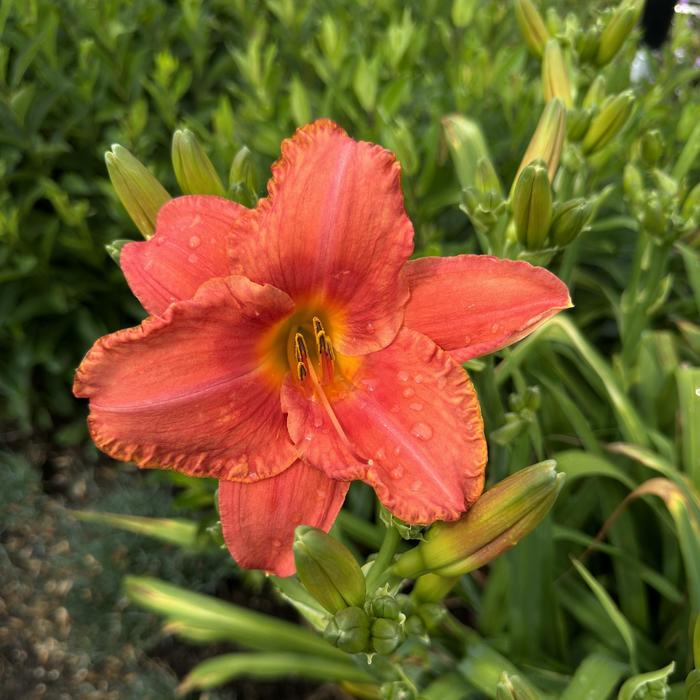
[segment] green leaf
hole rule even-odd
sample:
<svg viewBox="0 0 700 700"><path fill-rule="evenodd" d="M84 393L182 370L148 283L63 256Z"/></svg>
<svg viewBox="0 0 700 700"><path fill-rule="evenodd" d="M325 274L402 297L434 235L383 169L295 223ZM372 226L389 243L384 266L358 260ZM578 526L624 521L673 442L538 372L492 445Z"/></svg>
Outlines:
<svg viewBox="0 0 700 700"><path fill-rule="evenodd" d="M604 610L616 628L623 640L628 652L631 667L636 670L637 666L636 655L636 646L633 629L605 589L592 575L580 561L572 558L572 563L593 593Z"/></svg>
<svg viewBox="0 0 700 700"><path fill-rule="evenodd" d="M627 665L602 654L595 653L586 657L578 667L571 681L562 694L560 700L603 700L609 698L627 669Z"/></svg>
<svg viewBox="0 0 700 700"><path fill-rule="evenodd" d="M679 402L679 420L683 465L691 480L700 493L700 367L681 366L677 369L676 374Z"/></svg>
<svg viewBox="0 0 700 700"><path fill-rule="evenodd" d="M208 659L193 668L179 686L178 692L182 694L196 690L205 690L217 687L241 677L267 680L292 677L298 677L321 682L341 682L370 683L374 679L355 664L349 656L344 660L335 660L303 654L287 653L232 653Z"/></svg>
<svg viewBox="0 0 700 700"><path fill-rule="evenodd" d="M143 535L182 547L191 548L196 546L197 540L198 526L195 522L183 519L152 518L146 517L103 512L69 510L71 514L78 519L87 522L94 522L103 524L123 530Z"/></svg>

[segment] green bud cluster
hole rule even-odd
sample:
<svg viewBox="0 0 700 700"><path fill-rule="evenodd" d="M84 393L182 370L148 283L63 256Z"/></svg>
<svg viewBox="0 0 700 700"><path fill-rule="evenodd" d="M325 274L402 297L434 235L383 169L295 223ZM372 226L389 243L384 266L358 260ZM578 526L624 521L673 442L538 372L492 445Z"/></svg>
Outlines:
<svg viewBox="0 0 700 700"><path fill-rule="evenodd" d="M582 148L585 154L592 154L601 150L613 140L621 131L626 124L632 112L634 105L634 96L632 91L626 91L617 95L607 97L600 105L598 112L592 119L588 128L582 140Z"/></svg>
<svg viewBox="0 0 700 700"><path fill-rule="evenodd" d="M542 400L538 386L528 387L524 394L512 394L509 398L509 406L511 410L505 414L505 424L491 433L491 439L499 445L505 445L511 442L533 424L538 409Z"/></svg>
<svg viewBox="0 0 700 700"><path fill-rule="evenodd" d="M474 178L475 185L464 189L462 208L469 216L477 230L487 231L495 225L500 217L505 211L506 205L500 181L493 165L489 158L484 155L477 163Z"/></svg>

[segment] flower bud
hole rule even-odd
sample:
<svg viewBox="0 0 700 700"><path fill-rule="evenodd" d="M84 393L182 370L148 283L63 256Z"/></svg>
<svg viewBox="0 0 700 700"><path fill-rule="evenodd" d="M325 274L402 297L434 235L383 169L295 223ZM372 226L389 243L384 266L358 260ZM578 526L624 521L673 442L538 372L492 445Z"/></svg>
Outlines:
<svg viewBox="0 0 700 700"><path fill-rule="evenodd" d="M571 85L563 52L557 39L549 39L545 46L542 64L542 80L545 100L546 102L558 97L568 109L572 106Z"/></svg>
<svg viewBox="0 0 700 700"><path fill-rule="evenodd" d="M384 618L394 620L398 620L401 613L400 605L394 597L385 595L383 596L379 596L372 601L371 609L374 616L378 618Z"/></svg>
<svg viewBox="0 0 700 700"><path fill-rule="evenodd" d="M592 109L579 108L570 110L567 116L568 122L567 135L570 140L575 142L579 141L584 137L592 119L593 111Z"/></svg>
<svg viewBox="0 0 700 700"><path fill-rule="evenodd" d="M662 156L664 151L664 140L662 134L657 128L646 132L641 138L640 149L642 158L648 166L653 167L658 163Z"/></svg>
<svg viewBox="0 0 700 700"><path fill-rule="evenodd" d="M538 56L542 56L546 42L550 37L543 19L536 7L531 0L514 0L514 7L517 21L524 39L531 51Z"/></svg>
<svg viewBox="0 0 700 700"><path fill-rule="evenodd" d="M641 202L642 211L641 216L641 221L642 225L647 232L653 236L659 238L665 238L668 228L668 223L665 209L661 200L656 192L650 192Z"/></svg>
<svg viewBox="0 0 700 700"><path fill-rule="evenodd" d="M243 146L235 155L229 171L229 186L234 200L246 206L254 206L257 200L257 182L256 173L253 165L251 152L247 147Z"/></svg>
<svg viewBox="0 0 700 700"><path fill-rule="evenodd" d="M207 194L224 196L224 189L222 183L213 165L193 133L187 129L175 131L172 141L171 154L174 172L181 191L185 194Z"/></svg>
<svg viewBox="0 0 700 700"><path fill-rule="evenodd" d="M655 167L652 172L652 176L659 192L671 198L675 198L678 193L679 187L678 181L673 177L662 170Z"/></svg>
<svg viewBox="0 0 700 700"><path fill-rule="evenodd" d="M599 47L600 36L598 31L595 28L584 31L578 38L577 48L579 59L583 62L591 63L596 60Z"/></svg>
<svg viewBox="0 0 700 700"><path fill-rule="evenodd" d="M500 181L491 160L487 156L483 156L477 163L475 175L475 188L483 195L487 195L492 193L496 193L502 197L502 191Z"/></svg>
<svg viewBox="0 0 700 700"><path fill-rule="evenodd" d="M529 424L523 417L515 413L510 412L505 414L505 424L490 433L490 440L494 443L503 446L510 444L526 430Z"/></svg>
<svg viewBox="0 0 700 700"><path fill-rule="evenodd" d="M457 114L452 114L443 118L442 123L446 139L461 188L465 189L475 184L476 170L477 163L483 158L488 158L488 149L482 131L476 122Z"/></svg>
<svg viewBox="0 0 700 700"><path fill-rule="evenodd" d="M640 200L644 192L644 183L642 175L637 167L631 163L627 163L624 168L623 173L623 190L630 201L635 202Z"/></svg>
<svg viewBox="0 0 700 700"><path fill-rule="evenodd" d="M564 247L573 241L581 232L588 221L592 211L591 203L582 198L576 198L563 203L558 203L554 206L551 226L549 232L550 239L553 245Z"/></svg>
<svg viewBox="0 0 700 700"><path fill-rule="evenodd" d="M370 633L370 641L372 649L379 654L391 654L400 644L404 638L404 634L400 623L394 620L383 618L377 618L372 623Z"/></svg>
<svg viewBox="0 0 700 700"><path fill-rule="evenodd" d="M482 566L512 547L538 525L552 506L563 483L563 474L557 474L554 461L546 461L521 470L498 483L484 493L461 520L454 522L439 522L431 527L422 543L400 556L392 567L395 574L407 578L413 578L425 572L432 572L446 577L464 574Z"/></svg>
<svg viewBox="0 0 700 700"><path fill-rule="evenodd" d="M546 242L551 220L552 208L552 194L546 167L544 161L535 161L526 167L520 175L516 184L512 200L512 208L516 234L521 245L529 250L537 250L543 248Z"/></svg>
<svg viewBox="0 0 700 700"><path fill-rule="evenodd" d="M596 60L598 66L604 66L615 56L637 23L642 9L642 3L638 0L624 0L614 12L601 34Z"/></svg>
<svg viewBox="0 0 700 700"><path fill-rule="evenodd" d="M150 238L154 234L158 211L171 197L150 171L125 148L118 144L114 144L111 151L105 152L105 160L110 179L119 199L134 223L145 238Z"/></svg>
<svg viewBox="0 0 700 700"><path fill-rule="evenodd" d="M555 98L547 103L517 171L511 190L512 195L520 174L524 168L535 160L540 159L546 163L550 181L553 181L558 167L566 132L566 110L561 100Z"/></svg>
<svg viewBox="0 0 700 700"><path fill-rule="evenodd" d="M539 700L538 695L527 685L522 680L518 675L511 675L503 672L496 687L496 700Z"/></svg>
<svg viewBox="0 0 700 700"><path fill-rule="evenodd" d="M298 526L295 531L295 539L293 548L298 577L304 586L319 603L329 612L334 613L352 606L363 606L366 594L365 579L359 565L352 554L342 543L319 529L307 526Z"/></svg>
<svg viewBox="0 0 700 700"><path fill-rule="evenodd" d="M324 631L324 638L332 644L347 653L360 653L369 650L370 632L369 618L360 607L348 607L335 614L328 623Z"/></svg>
<svg viewBox="0 0 700 700"><path fill-rule="evenodd" d="M594 108L601 104L605 98L606 92L606 81L604 75L598 75L591 84L582 102L582 107L586 109Z"/></svg>
<svg viewBox="0 0 700 700"><path fill-rule="evenodd" d="M610 96L604 101L598 114L593 118L582 143L583 151L588 154L598 152L607 145L622 129L626 123L632 111L634 103L634 97L632 91L626 91L616 96Z"/></svg>
<svg viewBox="0 0 700 700"><path fill-rule="evenodd" d="M418 608L418 614L423 622L428 632L432 633L436 631L444 621L448 613L444 605L437 602L422 602Z"/></svg>
<svg viewBox="0 0 700 700"><path fill-rule="evenodd" d="M106 252L119 266L120 262L120 258L122 249L126 243L133 242L128 239L117 239L105 245Z"/></svg>

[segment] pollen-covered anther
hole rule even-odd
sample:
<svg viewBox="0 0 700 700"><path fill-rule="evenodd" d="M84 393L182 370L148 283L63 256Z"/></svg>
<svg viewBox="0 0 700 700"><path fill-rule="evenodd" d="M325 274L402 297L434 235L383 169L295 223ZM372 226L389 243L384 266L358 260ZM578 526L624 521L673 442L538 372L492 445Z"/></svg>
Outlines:
<svg viewBox="0 0 700 700"><path fill-rule="evenodd" d="M321 382L328 383L333 380L335 355L330 337L326 333L321 320L317 317L313 317L313 325L316 341L316 345L321 373Z"/></svg>
<svg viewBox="0 0 700 700"><path fill-rule="evenodd" d="M302 384L306 378L308 374L307 368L303 362L297 362L297 377Z"/></svg>

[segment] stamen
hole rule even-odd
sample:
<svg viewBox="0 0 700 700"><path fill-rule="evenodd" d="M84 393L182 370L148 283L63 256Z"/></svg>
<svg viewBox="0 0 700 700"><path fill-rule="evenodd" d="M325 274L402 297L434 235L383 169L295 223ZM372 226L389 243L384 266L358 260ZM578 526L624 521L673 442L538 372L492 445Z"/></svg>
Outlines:
<svg viewBox="0 0 700 700"><path fill-rule="evenodd" d="M324 332L324 328L322 323L320 319L318 317L314 316L312 320L313 325L314 329L314 333L317 337L319 333Z"/></svg>
<svg viewBox="0 0 700 700"><path fill-rule="evenodd" d="M295 335L295 355L297 362L305 362L308 357L308 350L303 335L298 332Z"/></svg>
<svg viewBox="0 0 700 700"><path fill-rule="evenodd" d="M297 367L297 375L299 380L303 383L307 376L308 372L306 366L303 362L298 362Z"/></svg>

